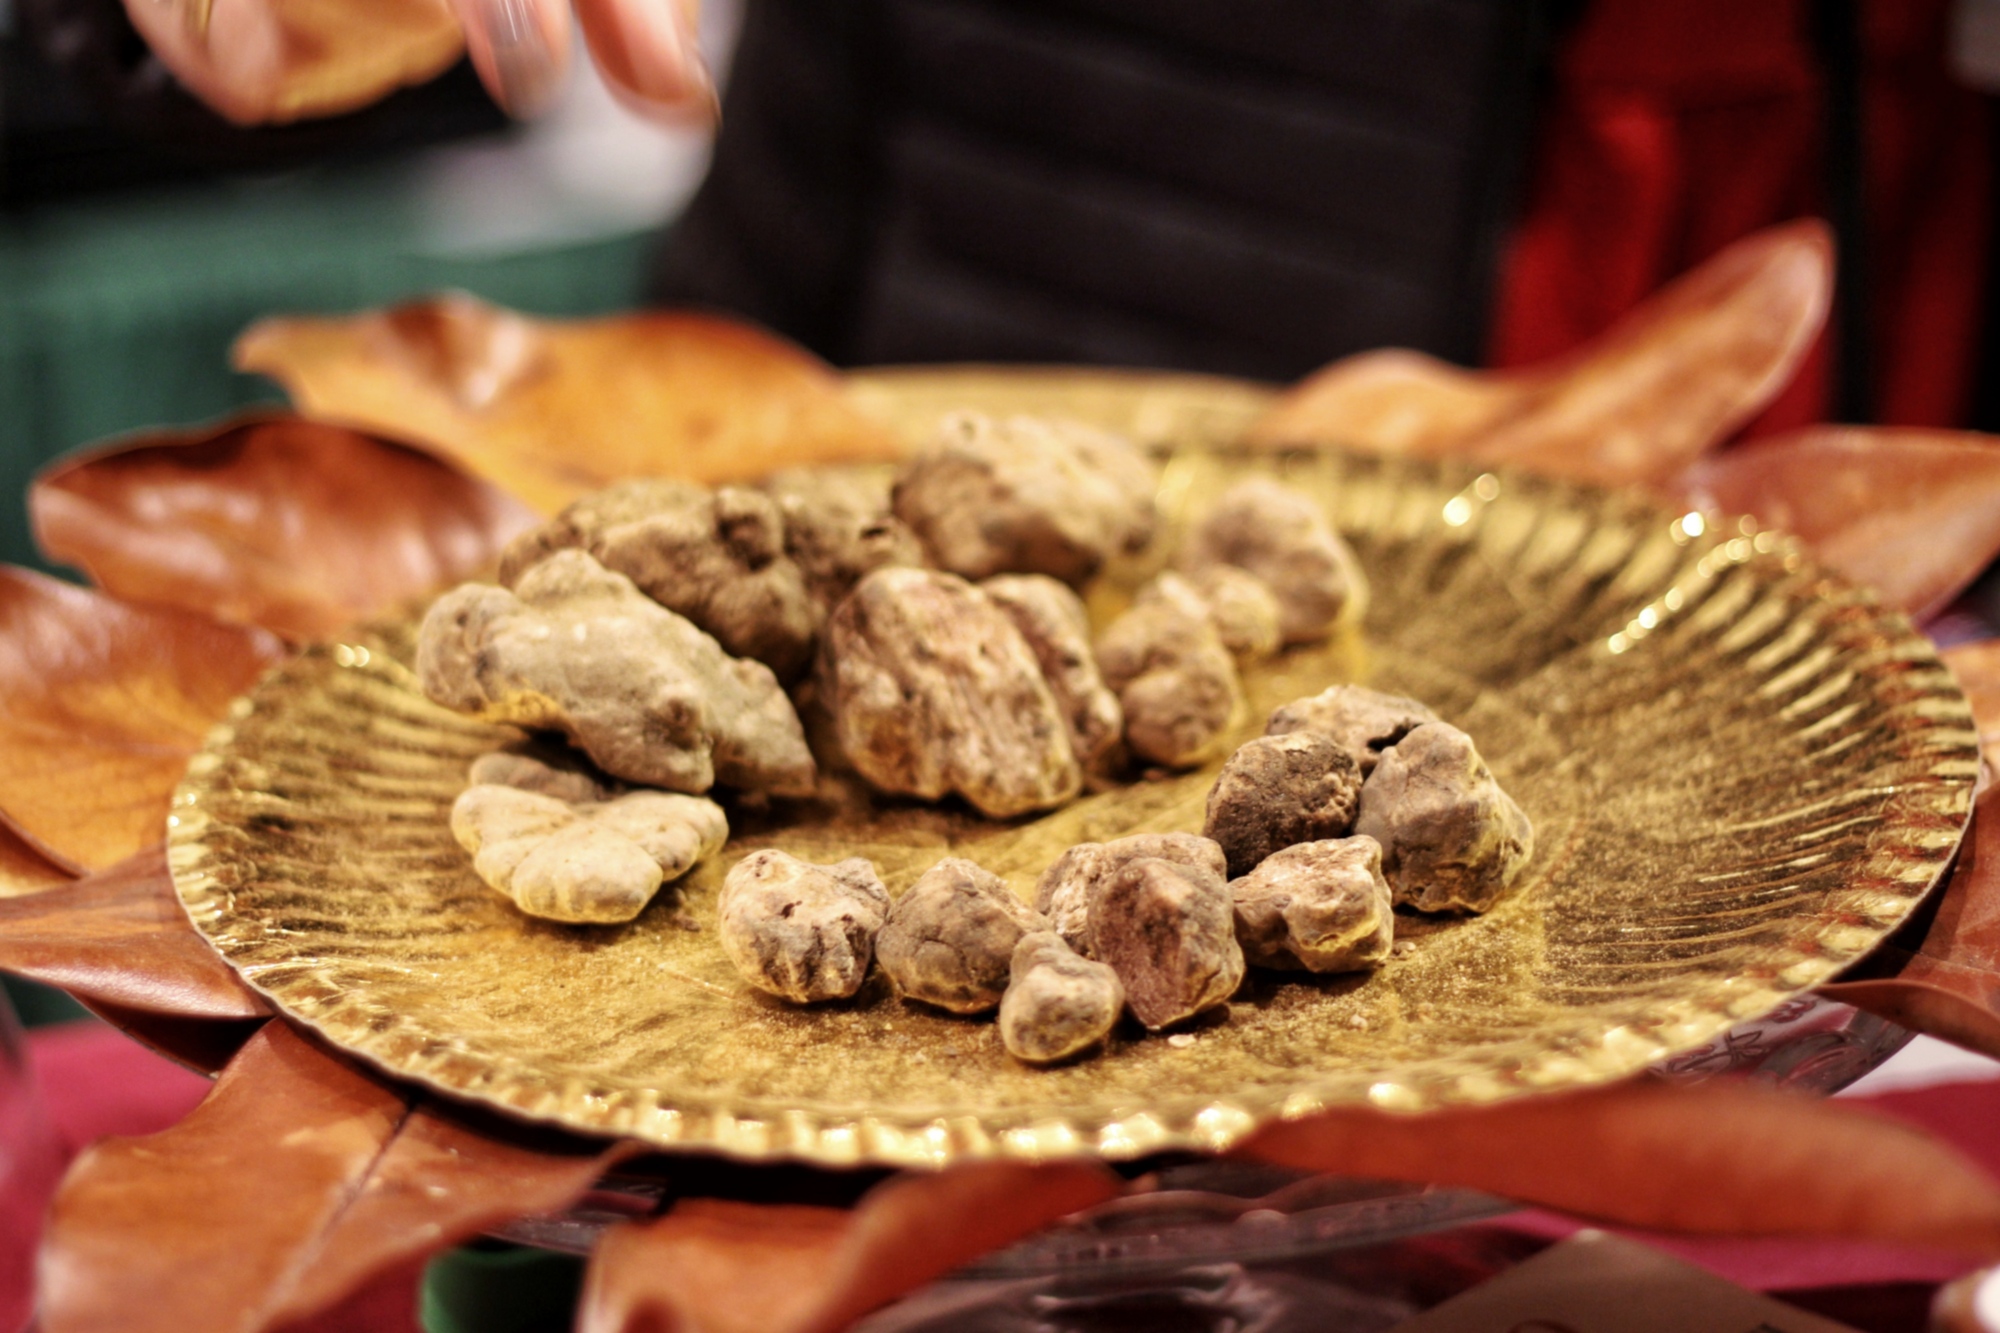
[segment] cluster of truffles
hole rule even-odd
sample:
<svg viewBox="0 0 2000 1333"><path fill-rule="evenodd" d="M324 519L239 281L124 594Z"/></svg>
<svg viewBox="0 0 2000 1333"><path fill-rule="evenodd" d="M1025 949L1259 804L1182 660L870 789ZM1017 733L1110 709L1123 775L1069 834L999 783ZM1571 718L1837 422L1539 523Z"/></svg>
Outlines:
<svg viewBox="0 0 2000 1333"><path fill-rule="evenodd" d="M468 583L440 598L420 627L417 668L424 693L446 707L565 741L616 795L560 796L482 777L474 785L528 791L467 793L452 821L482 877L528 912L568 921L628 920L646 901L629 895L641 852L606 850L638 820L683 818L625 788L805 798L820 790L823 763L843 764L879 792L930 801L955 796L992 818L1050 810L1143 766L1189 767L1213 759L1244 704L1237 663L1326 635L1363 594L1356 563L1312 500L1267 480L1231 488L1187 537L1176 563L1095 639L1077 588L1111 561L1143 550L1155 537L1156 468L1131 441L1075 423L954 413L892 480L840 469L781 473L754 487L636 479L581 499L504 551L497 585ZM826 714L840 753L814 756L798 707L809 695ZM658 860L664 883L689 868L671 855ZM619 891L604 887L615 858Z"/></svg>
<svg viewBox="0 0 2000 1333"><path fill-rule="evenodd" d="M1129 441L1070 423L955 413L892 482L851 471L785 472L754 488L637 480L582 499L506 549L496 585L464 584L436 602L420 629L417 672L437 703L535 735L474 762L450 823L480 878L530 915L571 923L625 922L729 839L724 799L810 798L822 790L822 764L842 764L879 792L929 801L955 797L994 819L1047 810L1148 767L1188 768L1217 758L1245 708L1240 666L1328 636L1367 596L1358 565L1315 502L1268 479L1224 491L1123 613L1095 634L1077 589L1107 565L1154 543L1156 473ZM1513 882L1531 852L1531 828L1464 735L1415 702L1344 685L1275 710L1263 735L1231 754L1210 792L1203 833L1144 834L1072 847L1041 875L1031 907L995 874L964 858L945 858L894 901L866 859L819 866L774 849L750 852L727 873L717 906L720 946L749 984L799 1005L854 997L876 965L900 997L958 1015L994 1014L1005 1049L1034 1065L1066 1060L1103 1043L1123 1017L1154 1032L1225 1006L1252 966L1327 973L1377 967L1390 956L1395 910L1482 912ZM798 708L809 699L839 752L814 755Z"/></svg>
<svg viewBox="0 0 2000 1333"><path fill-rule="evenodd" d="M997 876L962 857L942 860L892 903L870 864L860 858L820 867L771 849L754 853L730 872L721 895L723 948L751 985L800 1004L847 998L866 981L872 955L899 996L963 1016L998 1011L999 1038L1014 1057L1037 1065L1067 1059L1104 1041L1124 1012L1149 1032L1164 1029L1227 1004L1251 967L1331 973L1375 968L1390 957L1396 905L1428 912L1483 912L1516 880L1533 849L1530 823L1480 759L1469 738L1416 702L1349 685L1277 709L1266 734L1234 752L1210 792L1203 834L1144 834L1072 847L1041 875L1032 909Z"/></svg>

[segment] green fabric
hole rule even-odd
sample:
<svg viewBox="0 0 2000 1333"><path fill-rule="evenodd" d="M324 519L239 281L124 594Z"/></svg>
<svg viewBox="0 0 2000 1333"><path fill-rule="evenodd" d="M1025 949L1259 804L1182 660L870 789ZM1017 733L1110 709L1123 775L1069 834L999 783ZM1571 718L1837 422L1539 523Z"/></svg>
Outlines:
<svg viewBox="0 0 2000 1333"><path fill-rule="evenodd" d="M228 370L226 349L239 331L258 316L281 312L337 312L394 302L444 288L459 288L516 308L552 315L602 313L636 302L649 235L631 234L485 257L427 253L405 170L349 170L48 209L0 221L0 497L0 560L36 564L21 497L36 468L69 449L143 426L200 422L252 402L279 398L271 383Z"/></svg>
<svg viewBox="0 0 2000 1333"><path fill-rule="evenodd" d="M64 991L10 975L0 975L0 988L24 1027L35 1027L89 1017L88 1012Z"/></svg>
<svg viewBox="0 0 2000 1333"><path fill-rule="evenodd" d="M422 1281L419 1309L425 1333L569 1333L584 1275L583 1260L573 1256L489 1242L480 1242L445 1253L428 1264Z"/></svg>

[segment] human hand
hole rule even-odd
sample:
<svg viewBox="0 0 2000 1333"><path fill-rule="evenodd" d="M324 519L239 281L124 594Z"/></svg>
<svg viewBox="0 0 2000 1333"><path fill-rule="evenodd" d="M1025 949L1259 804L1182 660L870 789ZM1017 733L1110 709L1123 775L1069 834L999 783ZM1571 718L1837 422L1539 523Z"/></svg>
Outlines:
<svg viewBox="0 0 2000 1333"><path fill-rule="evenodd" d="M608 84L627 105L657 118L706 123L716 112L715 88L696 45L699 0L125 0L126 11L142 37L183 85L222 115L242 125L278 123L348 111L378 100L398 87L430 79L466 52L496 100L513 115L528 117L545 109L560 91L571 55L571 13Z"/></svg>

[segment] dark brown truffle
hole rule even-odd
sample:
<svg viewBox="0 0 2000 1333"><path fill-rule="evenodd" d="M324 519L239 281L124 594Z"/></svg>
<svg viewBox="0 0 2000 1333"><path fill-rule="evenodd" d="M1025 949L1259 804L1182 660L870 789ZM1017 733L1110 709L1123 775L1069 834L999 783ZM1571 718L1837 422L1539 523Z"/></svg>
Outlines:
<svg viewBox="0 0 2000 1333"><path fill-rule="evenodd" d="M1035 907L1070 947L1087 956L1089 952L1089 907L1113 874L1132 860L1148 857L1164 859L1219 878L1226 875L1226 860L1220 847L1208 838L1188 833L1136 834L1103 843L1084 843L1073 846L1044 872L1037 886Z"/></svg>
<svg viewBox="0 0 2000 1333"><path fill-rule="evenodd" d="M1157 858L1142 858L1127 863L1112 876L1090 906L1089 923L1092 956L1113 968L1125 990L1128 1009L1149 1029L1160 1029L1225 1003L1241 984L1245 968L1243 953L1235 937L1232 900L1226 884L1216 874Z"/></svg>
<svg viewBox="0 0 2000 1333"><path fill-rule="evenodd" d="M1354 759L1334 739L1311 731L1258 738L1240 747L1226 763L1209 794L1204 834L1223 848L1231 877L1243 876L1276 850L1298 843L1343 837L1351 831L1359 804L1362 780Z"/></svg>

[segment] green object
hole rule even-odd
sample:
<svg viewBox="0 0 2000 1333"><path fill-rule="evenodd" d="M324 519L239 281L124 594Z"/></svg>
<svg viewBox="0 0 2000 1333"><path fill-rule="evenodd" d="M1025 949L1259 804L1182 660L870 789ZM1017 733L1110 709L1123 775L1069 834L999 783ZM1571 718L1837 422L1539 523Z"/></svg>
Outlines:
<svg viewBox="0 0 2000 1333"><path fill-rule="evenodd" d="M228 370L228 346L249 322L272 313L339 312L391 303L447 288L464 289L498 303L541 314L581 315L627 308L636 302L650 233L629 233L494 254L445 254L432 250L407 167L302 172L268 180L54 207L0 221L0 560L37 565L21 496L42 463L79 446L143 427L197 423L280 395L270 382Z"/></svg>
<svg viewBox="0 0 2000 1333"><path fill-rule="evenodd" d="M584 1277L584 1260L574 1256L482 1240L443 1254L426 1266L418 1308L425 1333L569 1333Z"/></svg>
<svg viewBox="0 0 2000 1333"><path fill-rule="evenodd" d="M88 1017L88 1011L64 991L10 975L0 975L0 988L24 1027L36 1027Z"/></svg>

